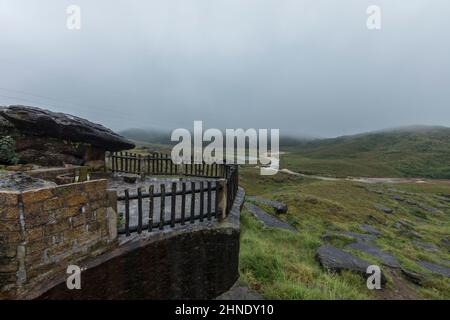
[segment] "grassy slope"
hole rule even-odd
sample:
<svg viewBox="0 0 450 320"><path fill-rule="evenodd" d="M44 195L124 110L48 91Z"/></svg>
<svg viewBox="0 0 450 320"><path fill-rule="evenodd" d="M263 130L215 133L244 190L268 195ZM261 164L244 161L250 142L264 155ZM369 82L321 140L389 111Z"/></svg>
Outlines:
<svg viewBox="0 0 450 320"><path fill-rule="evenodd" d="M436 262L450 259L450 255L442 246L438 252L427 251L418 249L411 244L412 239L399 234L393 225L400 219L406 220L414 224L414 230L423 236L423 241L435 243L439 246L442 238L450 234L450 209L441 209L435 214L429 214L413 206L392 199L392 194L401 194L411 200L415 200L429 207L437 207L446 203L440 203L433 195L441 193L449 193L450 188L448 184L440 183L422 185L367 185L344 181L325 181L306 179L280 174L270 177L259 176L257 170L245 167L241 172L241 184L250 195L256 194L279 200L289 205L289 213L279 217L292 224L300 231L297 235L283 230L265 229L244 209L242 216L241 255L240 264L242 279L250 286L261 293L267 298L296 299L357 299L376 298L375 293L366 288L364 279L349 273L337 275L323 271L315 259L315 251L321 243L320 237L324 232L347 230L361 232L358 228L362 223L369 223L383 232L383 236L376 241L378 245L395 254L403 267L426 273L426 280L422 288L411 285L418 293L420 298L450 299L450 281L428 272L415 263L418 258ZM387 215L374 209L374 203L394 208L394 214ZM349 241L345 239L336 239L336 245L342 245ZM360 256L376 263L376 259L354 252ZM400 190L412 193L406 196ZM394 187L397 191L387 190Z"/></svg>
<svg viewBox="0 0 450 320"><path fill-rule="evenodd" d="M300 172L338 176L396 177L415 177L450 178L450 128L440 127L417 127L403 129L350 136L301 143L294 147L285 148L289 153L282 157L282 167Z"/></svg>

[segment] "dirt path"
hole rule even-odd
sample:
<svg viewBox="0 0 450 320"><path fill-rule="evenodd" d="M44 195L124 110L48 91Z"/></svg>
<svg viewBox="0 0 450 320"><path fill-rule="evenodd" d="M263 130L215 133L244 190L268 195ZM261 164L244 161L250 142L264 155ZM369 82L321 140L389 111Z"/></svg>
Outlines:
<svg viewBox="0 0 450 320"><path fill-rule="evenodd" d="M348 181L366 183L370 184L385 183L395 184L398 183L423 183L442 182L450 184L450 180L438 179L411 178L398 178L384 177L380 178L360 177L356 177L338 178L315 175L304 174L296 172L290 170L285 168L280 170L281 172L292 175L306 177L320 180L329 181Z"/></svg>
<svg viewBox="0 0 450 320"><path fill-rule="evenodd" d="M392 280L392 286L381 290L377 290L376 295L378 300L416 300L421 299L417 292L410 283L401 276L399 271L391 268L388 272Z"/></svg>

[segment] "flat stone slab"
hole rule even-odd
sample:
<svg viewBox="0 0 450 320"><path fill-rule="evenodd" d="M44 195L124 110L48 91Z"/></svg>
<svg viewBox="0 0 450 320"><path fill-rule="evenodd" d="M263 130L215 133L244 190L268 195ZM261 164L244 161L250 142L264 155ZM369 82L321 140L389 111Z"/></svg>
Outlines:
<svg viewBox="0 0 450 320"><path fill-rule="evenodd" d="M397 229L404 229L409 230L413 228L414 226L413 224L407 221L403 220L399 220L395 223L394 227Z"/></svg>
<svg viewBox="0 0 450 320"><path fill-rule="evenodd" d="M450 268L425 261L420 261L420 259L417 263L424 268L430 271L441 275L446 277L450 278Z"/></svg>
<svg viewBox="0 0 450 320"><path fill-rule="evenodd" d="M269 206L274 209L278 213L287 213L288 209L287 205L277 201L268 199L258 196L249 196L246 198L250 201Z"/></svg>
<svg viewBox="0 0 450 320"><path fill-rule="evenodd" d="M346 232L341 234L353 238L359 242L366 242L373 241L378 237L374 235L356 233L354 232Z"/></svg>
<svg viewBox="0 0 450 320"><path fill-rule="evenodd" d="M381 260L384 265L394 268L399 268L400 266L396 258L391 254L382 250L380 247L375 244L368 242L356 242L358 243L353 243L346 246L346 248L354 249L362 252L372 256Z"/></svg>
<svg viewBox="0 0 450 320"><path fill-rule="evenodd" d="M426 250L431 251L438 251L438 248L432 243L415 240L413 240L412 243L415 247Z"/></svg>
<svg viewBox="0 0 450 320"><path fill-rule="evenodd" d="M407 269L401 268L401 271L406 278L413 283L417 285L421 285L424 279L424 275L420 273Z"/></svg>
<svg viewBox="0 0 450 320"><path fill-rule="evenodd" d="M448 237L444 238L441 241L441 245L442 245L447 248L450 253L450 238Z"/></svg>
<svg viewBox="0 0 450 320"><path fill-rule="evenodd" d="M365 224L364 224L360 226L360 229L365 232L373 235L378 236L382 235L382 234L379 230L372 226Z"/></svg>
<svg viewBox="0 0 450 320"><path fill-rule="evenodd" d="M262 209L259 207L251 203L246 202L245 205L246 209L251 213L259 220L262 222L265 227L276 228L277 228L283 229L291 231L296 232L298 231L292 226L286 223L267 213Z"/></svg>
<svg viewBox="0 0 450 320"><path fill-rule="evenodd" d="M347 252L328 244L325 244L318 248L316 253L316 257L319 262L323 268L330 271L339 272L343 270L348 270L352 272L358 273L364 277L368 277L367 271L367 267L372 264L364 260L359 258L348 252ZM382 283L386 283L386 279L382 272Z"/></svg>

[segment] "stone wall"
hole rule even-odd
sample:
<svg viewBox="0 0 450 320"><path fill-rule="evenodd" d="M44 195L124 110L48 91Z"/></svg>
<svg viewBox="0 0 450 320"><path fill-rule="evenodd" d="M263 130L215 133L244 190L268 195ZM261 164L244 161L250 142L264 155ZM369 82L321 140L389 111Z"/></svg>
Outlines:
<svg viewBox="0 0 450 320"><path fill-rule="evenodd" d="M26 191L19 193L0 193L1 203L8 204L1 211L2 223L0 227L1 233L0 252L1 266L0 277L5 277L6 283L1 292L2 296L18 297L25 294L35 286L65 272L67 266L101 254L115 245L116 225L111 232L110 220L115 221L114 210L107 209L116 206L115 198L110 206L106 180L92 181Z"/></svg>
<svg viewBox="0 0 450 320"><path fill-rule="evenodd" d="M0 299L8 298L10 295L8 292L14 291L17 280L18 265L17 252L20 247L21 249L22 238L21 227L19 218L19 202L20 192L1 192L0 195Z"/></svg>
<svg viewBox="0 0 450 320"><path fill-rule="evenodd" d="M239 242L240 232L239 217L245 193L240 189L230 214L223 222L213 222L190 225L152 234L145 233L121 239L121 245L115 249L93 259L83 266L84 270L81 274L81 290L68 290L65 282L66 278L62 277L50 286L40 288L30 294L27 298L52 299L210 299L218 296L232 287L239 277Z"/></svg>
<svg viewBox="0 0 450 320"><path fill-rule="evenodd" d="M32 177L37 178L48 181L54 182L58 184L67 184L69 183L64 183L66 179L70 183L75 182L75 177L79 177L81 173L84 173L86 176L89 169L87 166L73 166L71 167L42 168L26 171L26 174ZM67 179L63 178L67 176Z"/></svg>

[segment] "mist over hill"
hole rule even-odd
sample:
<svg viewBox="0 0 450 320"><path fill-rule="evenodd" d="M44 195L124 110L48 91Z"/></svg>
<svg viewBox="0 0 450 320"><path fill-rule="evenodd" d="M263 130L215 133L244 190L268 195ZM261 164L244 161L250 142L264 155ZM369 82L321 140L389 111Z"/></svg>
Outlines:
<svg viewBox="0 0 450 320"><path fill-rule="evenodd" d="M315 139L303 137L287 136L280 137L280 149L288 153L282 157L281 167L305 173L339 176L403 177L450 178L450 128L437 126L425 126L418 125L389 129L334 138L320 139ZM127 138L138 143L169 146L178 143L170 141L171 131L154 129L129 129L119 132Z"/></svg>
<svg viewBox="0 0 450 320"><path fill-rule="evenodd" d="M288 148L291 153L285 164L301 171L343 176L349 175L382 176L420 177L439 178L450 178L450 128L435 126L410 126L328 139L323 139L304 142Z"/></svg>
<svg viewBox="0 0 450 320"><path fill-rule="evenodd" d="M119 132L120 134L129 139L137 142L163 144L173 145L177 143L171 141L171 130L152 129L154 128L145 129L135 128L131 128ZM284 147L295 146L297 145L313 139L312 137L280 136L280 147ZM268 141L268 142L270 146L270 141Z"/></svg>

